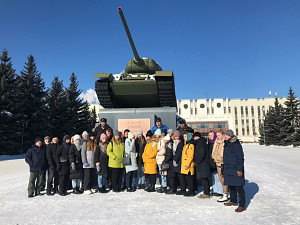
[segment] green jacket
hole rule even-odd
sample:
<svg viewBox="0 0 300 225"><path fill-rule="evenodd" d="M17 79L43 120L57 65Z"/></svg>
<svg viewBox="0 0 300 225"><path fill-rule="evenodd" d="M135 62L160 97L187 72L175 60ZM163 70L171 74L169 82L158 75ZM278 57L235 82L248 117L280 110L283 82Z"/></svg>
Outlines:
<svg viewBox="0 0 300 225"><path fill-rule="evenodd" d="M123 164L122 163L124 152L125 147L123 143L116 144L116 143L112 141L108 144L107 149L107 154L109 157L108 167L115 168L124 168Z"/></svg>

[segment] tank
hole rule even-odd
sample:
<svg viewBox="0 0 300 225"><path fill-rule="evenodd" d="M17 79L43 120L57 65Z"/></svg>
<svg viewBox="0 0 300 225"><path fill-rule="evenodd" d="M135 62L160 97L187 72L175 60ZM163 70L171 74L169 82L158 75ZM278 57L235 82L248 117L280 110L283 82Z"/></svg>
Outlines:
<svg viewBox="0 0 300 225"><path fill-rule="evenodd" d="M154 60L150 58L141 58L137 51L131 35L121 7L119 7L118 10L135 58L130 59L126 65L125 72L121 74L103 73L96 73L94 77L99 78L95 83L95 90L100 104L105 108L132 108L155 107L167 106L176 107L176 99L174 78L173 71L163 71L159 64Z"/></svg>

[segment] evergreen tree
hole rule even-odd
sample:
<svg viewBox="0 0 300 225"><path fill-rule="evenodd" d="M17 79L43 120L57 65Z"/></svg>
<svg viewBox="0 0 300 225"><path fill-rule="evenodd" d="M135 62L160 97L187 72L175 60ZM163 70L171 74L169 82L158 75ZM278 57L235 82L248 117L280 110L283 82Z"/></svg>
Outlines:
<svg viewBox="0 0 300 225"><path fill-rule="evenodd" d="M54 77L54 79L51 84L51 87L46 98L47 104L48 123L49 129L49 135L53 137L54 136L58 136L61 140L64 135L69 133L69 130L67 118L67 102L66 93L64 90L63 82L58 79L58 77Z"/></svg>
<svg viewBox="0 0 300 225"><path fill-rule="evenodd" d="M95 106L94 106L91 112L91 116L92 122L91 120L93 127L93 129L96 125L97 121L97 117L96 110Z"/></svg>
<svg viewBox="0 0 300 225"><path fill-rule="evenodd" d="M11 59L8 55L8 51L4 49L0 58L0 154L15 154L20 151L20 147L18 144L18 140L20 136L17 127L15 120L16 109L18 108L18 103L16 99L17 94L17 90L15 69L13 69Z"/></svg>
<svg viewBox="0 0 300 225"><path fill-rule="evenodd" d="M282 145L298 145L300 144L299 133L299 115L300 117L299 110L299 101L296 97L291 87L290 86L289 93L289 94L286 101L285 102L286 107L285 109L284 118L281 124L281 130L283 138L282 141Z"/></svg>
<svg viewBox="0 0 300 225"><path fill-rule="evenodd" d="M22 141L23 149L25 150L29 148L37 137L42 137L46 135L46 118L45 103L46 105L45 96L46 98L45 84L42 79L40 74L37 69L34 57L31 55L27 57L28 61L26 62L23 70L18 78L18 92L19 104L17 122L18 120L19 127L22 132Z"/></svg>
<svg viewBox="0 0 300 225"><path fill-rule="evenodd" d="M86 101L85 101L79 112L79 120L78 122L79 126L78 130L77 130L80 135L83 131L91 132L90 131L94 128L95 124L90 111L89 108L89 103Z"/></svg>
<svg viewBox="0 0 300 225"><path fill-rule="evenodd" d="M82 92L82 90L78 90L78 82L76 77L74 73L73 72L70 78L70 82L69 86L66 90L67 102L67 121L70 134L73 135L79 132L81 129L79 121L79 112L83 106L84 103L82 101L79 97Z"/></svg>

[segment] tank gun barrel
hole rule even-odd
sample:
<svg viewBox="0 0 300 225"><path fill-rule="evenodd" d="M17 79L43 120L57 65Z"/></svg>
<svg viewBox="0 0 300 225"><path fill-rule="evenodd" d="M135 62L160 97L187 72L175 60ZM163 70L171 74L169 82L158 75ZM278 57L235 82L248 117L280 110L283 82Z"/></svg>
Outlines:
<svg viewBox="0 0 300 225"><path fill-rule="evenodd" d="M124 15L121 7L118 7L118 11L120 15L121 19L123 23L123 25L127 34L132 50L134 54L135 59L136 61L140 61L142 59L139 56L134 43L130 32Z"/></svg>

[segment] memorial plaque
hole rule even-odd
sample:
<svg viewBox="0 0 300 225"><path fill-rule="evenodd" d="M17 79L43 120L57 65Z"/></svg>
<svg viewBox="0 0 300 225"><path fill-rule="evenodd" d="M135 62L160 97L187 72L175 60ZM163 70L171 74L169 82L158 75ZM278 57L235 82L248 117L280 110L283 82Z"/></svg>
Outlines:
<svg viewBox="0 0 300 225"><path fill-rule="evenodd" d="M134 135L137 135L137 131L140 130L142 130L144 135L144 137L149 129L150 131L150 118L141 118L137 119L118 119L118 130L123 133L125 129L129 129Z"/></svg>

